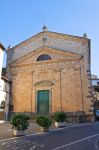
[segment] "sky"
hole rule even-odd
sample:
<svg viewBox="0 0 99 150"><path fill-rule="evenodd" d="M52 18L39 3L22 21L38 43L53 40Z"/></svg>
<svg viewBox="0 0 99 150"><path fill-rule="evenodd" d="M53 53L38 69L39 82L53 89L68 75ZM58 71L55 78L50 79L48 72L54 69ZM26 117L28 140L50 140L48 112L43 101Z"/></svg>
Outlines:
<svg viewBox="0 0 99 150"><path fill-rule="evenodd" d="M99 38L99 0L0 0L0 40L7 49L10 43L11 47L12 47L16 45L34 35L42 31L42 28L44 24L47 26L49 31L52 31L67 34L81 36L83 36L83 33L86 33L89 39L91 39L91 73L97 75L99 78L99 49L98 51L99 44L98 46ZM5 54L3 66L5 66L6 60L6 56Z"/></svg>

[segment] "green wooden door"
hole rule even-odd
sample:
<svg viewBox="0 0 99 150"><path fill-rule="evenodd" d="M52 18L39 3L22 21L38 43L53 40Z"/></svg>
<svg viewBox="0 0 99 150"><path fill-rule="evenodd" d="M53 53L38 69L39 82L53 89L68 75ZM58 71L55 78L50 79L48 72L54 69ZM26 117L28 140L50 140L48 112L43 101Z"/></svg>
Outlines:
<svg viewBox="0 0 99 150"><path fill-rule="evenodd" d="M39 92L38 90L37 101L37 114L45 114L45 115L49 113L49 90L40 90Z"/></svg>

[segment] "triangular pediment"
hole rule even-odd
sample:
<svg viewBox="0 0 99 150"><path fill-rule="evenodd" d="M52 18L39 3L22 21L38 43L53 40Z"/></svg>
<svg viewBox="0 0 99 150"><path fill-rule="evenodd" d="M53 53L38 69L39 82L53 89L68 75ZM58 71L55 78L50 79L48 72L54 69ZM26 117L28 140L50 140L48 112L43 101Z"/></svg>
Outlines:
<svg viewBox="0 0 99 150"><path fill-rule="evenodd" d="M79 36L78 36L66 34L55 32L48 31L44 32L40 32L37 34L27 39L13 47L7 50L19 48L24 46L25 45L26 45L40 38L42 38L43 40L44 36L47 37L56 37L57 39L61 39L73 41L82 42L87 40L89 39Z"/></svg>
<svg viewBox="0 0 99 150"><path fill-rule="evenodd" d="M41 55L46 54L50 56L51 56L51 60L46 60L46 62L49 61L56 61L60 60L73 59L75 58L78 59L82 56L81 55L71 52L61 50L47 47L42 47L38 49L37 49L34 51L33 51L30 53L26 55L25 55L18 59L12 62L11 65L20 65L24 64L22 65L27 64L38 63L37 60L37 58Z"/></svg>
<svg viewBox="0 0 99 150"><path fill-rule="evenodd" d="M67 52L67 51L71 53L71 52L76 53L83 55L84 53L82 44L85 45L83 44L88 44L88 39L86 38L80 37L64 34L52 32L46 31L48 32L43 32L39 33L28 39L17 45L16 46L9 49L8 48L7 54L8 52L8 58L11 58L9 59L8 60L8 64L9 64L27 55L27 56L31 53L33 53L33 56L35 51L40 49L40 51L42 47L46 47L58 50L62 50ZM67 54L68 56L68 53Z"/></svg>

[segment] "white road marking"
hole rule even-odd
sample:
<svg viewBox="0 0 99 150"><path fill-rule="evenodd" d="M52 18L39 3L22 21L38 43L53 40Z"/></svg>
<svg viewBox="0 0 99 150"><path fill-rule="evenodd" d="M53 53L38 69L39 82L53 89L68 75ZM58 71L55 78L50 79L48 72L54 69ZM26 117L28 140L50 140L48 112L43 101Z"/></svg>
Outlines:
<svg viewBox="0 0 99 150"><path fill-rule="evenodd" d="M95 146L96 150L99 150L98 143L99 139L98 138L95 142Z"/></svg>
<svg viewBox="0 0 99 150"><path fill-rule="evenodd" d="M99 136L99 134L95 134L95 135L90 136L76 141L69 143L65 145L63 145L59 147L54 148L53 150L58 150L68 146L70 146L77 143L87 140L93 138L97 136Z"/></svg>
<svg viewBox="0 0 99 150"><path fill-rule="evenodd" d="M79 127L82 126L80 127L85 126L92 126L94 124L84 124L82 125L78 124L80 125L75 125L67 126L62 128L52 129L49 131L51 132L56 131L62 130L75 127ZM22 137L24 137L32 136L39 135L44 134L42 135L47 134L50 132L48 132L44 132L46 133L40 132L38 133L29 134ZM7 141L17 139L23 138L21 137L11 137L13 138L1 139L0 142L2 142Z"/></svg>
<svg viewBox="0 0 99 150"><path fill-rule="evenodd" d="M21 139L23 137L34 135L38 135L42 133L40 132L38 133L36 133L23 136L18 137L14 137L6 139L4 139L0 140L0 142L12 140L17 139Z"/></svg>

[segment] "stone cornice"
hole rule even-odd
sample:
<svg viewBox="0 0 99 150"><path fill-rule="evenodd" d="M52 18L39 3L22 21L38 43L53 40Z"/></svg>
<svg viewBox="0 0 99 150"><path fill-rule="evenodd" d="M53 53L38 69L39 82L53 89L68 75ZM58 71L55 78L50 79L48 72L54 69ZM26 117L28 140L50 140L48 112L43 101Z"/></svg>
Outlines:
<svg viewBox="0 0 99 150"><path fill-rule="evenodd" d="M47 80L42 80L44 81L40 81L35 83L34 84L35 87L46 86L53 86L55 84L51 81Z"/></svg>
<svg viewBox="0 0 99 150"><path fill-rule="evenodd" d="M76 58L74 57L75 58L72 57L70 58L63 59L53 60L43 61L30 63L24 64L26 63L22 64L11 64L8 66L13 67L24 67L28 66L39 65L44 64L42 65L46 64L44 65L49 64L58 63L63 62L61 63L66 62L73 62L71 61L75 62L79 62L81 59L81 57Z"/></svg>

